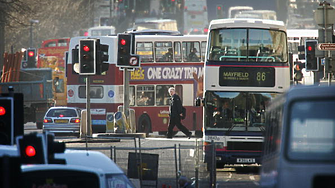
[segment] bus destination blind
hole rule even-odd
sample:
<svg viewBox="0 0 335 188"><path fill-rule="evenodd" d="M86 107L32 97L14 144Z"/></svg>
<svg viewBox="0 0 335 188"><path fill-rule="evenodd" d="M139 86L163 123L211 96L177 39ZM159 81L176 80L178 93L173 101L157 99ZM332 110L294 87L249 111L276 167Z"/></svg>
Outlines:
<svg viewBox="0 0 335 188"><path fill-rule="evenodd" d="M222 86L235 86L256 87L274 87L275 85L275 69L270 67L220 67L219 74L219 85Z"/></svg>

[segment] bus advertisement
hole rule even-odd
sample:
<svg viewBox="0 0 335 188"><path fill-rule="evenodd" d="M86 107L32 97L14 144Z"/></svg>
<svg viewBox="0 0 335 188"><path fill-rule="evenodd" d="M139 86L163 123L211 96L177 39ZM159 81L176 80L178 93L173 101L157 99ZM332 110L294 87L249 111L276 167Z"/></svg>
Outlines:
<svg viewBox="0 0 335 188"><path fill-rule="evenodd" d="M290 86L290 73L288 61L288 56L286 30L283 22L278 21L255 19L221 19L219 20L213 20L210 25L204 72L204 111L203 115L204 127L204 145L207 146L213 141L215 142L217 166L223 166L226 164L260 164L264 132L265 128L264 123L264 114L270 101L287 90Z"/></svg>
<svg viewBox="0 0 335 188"><path fill-rule="evenodd" d="M194 105L195 99L202 96L203 74L203 64L207 38L205 35L174 36L161 35L136 35L135 53L141 56L141 67L135 69L130 73L129 102L130 108L135 111L135 119L137 132L143 132L148 134L152 132L158 132L163 135L167 132L169 113L169 97L168 88L174 86L183 103L183 106L187 109L188 115L183 122L188 129L195 132L196 135L202 135L200 114L202 114L202 108ZM123 71L116 66L117 56L117 36L99 36L101 44L107 44L109 47L109 68L104 75L91 76L90 85L91 111L93 132L106 132L106 114L115 114L123 103ZM83 37L76 37L71 39L70 44L69 60L67 65L68 85L67 91L68 97L68 106L85 108L86 102L86 77L73 73L71 52ZM165 53L172 50L172 57L167 59Z"/></svg>

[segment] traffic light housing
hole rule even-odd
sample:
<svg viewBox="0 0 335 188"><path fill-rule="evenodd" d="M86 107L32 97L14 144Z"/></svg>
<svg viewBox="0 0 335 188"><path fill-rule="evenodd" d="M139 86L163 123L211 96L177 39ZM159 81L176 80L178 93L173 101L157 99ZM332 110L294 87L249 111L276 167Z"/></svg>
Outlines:
<svg viewBox="0 0 335 188"><path fill-rule="evenodd" d="M2 93L0 96L0 145L14 145L15 143L15 137L21 135L23 135L24 114L23 107L23 94L21 93ZM10 87L9 92L13 92L11 88Z"/></svg>
<svg viewBox="0 0 335 188"><path fill-rule="evenodd" d="M46 135L47 141L47 158L48 164L66 164L66 161L63 159L55 159L55 153L64 153L66 147L64 142L60 142L54 141L54 135L52 134L48 134Z"/></svg>
<svg viewBox="0 0 335 188"><path fill-rule="evenodd" d="M118 49L117 62L117 66L123 67L128 66L129 66L129 62L131 55L131 49L132 43L131 45L132 40L131 39L131 35L129 34L118 34Z"/></svg>
<svg viewBox="0 0 335 188"><path fill-rule="evenodd" d="M222 19L223 17L223 6L221 5L217 5L216 7L216 11L217 17L218 19Z"/></svg>
<svg viewBox="0 0 335 188"><path fill-rule="evenodd" d="M47 163L45 145L45 139L43 135L41 134L33 133L26 135L17 137L17 143L18 149L20 156L22 165L23 164L45 164Z"/></svg>
<svg viewBox="0 0 335 188"><path fill-rule="evenodd" d="M5 97L1 96L0 99L0 144L3 145L13 145L14 143L14 102L13 97L8 97L10 96Z"/></svg>
<svg viewBox="0 0 335 188"><path fill-rule="evenodd" d="M35 68L36 66L36 49L34 48L30 48L26 50L26 54L27 62L26 60L27 66L27 68Z"/></svg>
<svg viewBox="0 0 335 188"><path fill-rule="evenodd" d="M100 40L97 40L97 51L96 58L97 56L96 65L97 72L96 73L97 75L101 75L108 70L109 66L108 59L109 58L108 51L109 47L108 45L100 44ZM105 63L106 62L108 63Z"/></svg>
<svg viewBox="0 0 335 188"><path fill-rule="evenodd" d="M318 71L319 67L318 62L318 58L316 56L316 52L317 42L318 44L317 40L306 40L305 45L305 61L306 59L305 65L306 71Z"/></svg>
<svg viewBox="0 0 335 188"><path fill-rule="evenodd" d="M303 76L302 72L302 68L304 68L304 64L300 62L294 62L294 81L302 81Z"/></svg>
<svg viewBox="0 0 335 188"><path fill-rule="evenodd" d="M96 49L97 51L96 46L97 40L95 39L81 39L79 43L79 74L82 75L95 75L96 73L96 53L97 55Z"/></svg>

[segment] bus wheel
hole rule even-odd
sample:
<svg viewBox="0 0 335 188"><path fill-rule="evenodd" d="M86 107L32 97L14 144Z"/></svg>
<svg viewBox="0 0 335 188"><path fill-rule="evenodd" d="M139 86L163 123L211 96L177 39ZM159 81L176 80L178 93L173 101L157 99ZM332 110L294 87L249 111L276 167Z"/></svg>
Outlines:
<svg viewBox="0 0 335 188"><path fill-rule="evenodd" d="M151 122L150 117L146 114L142 114L139 119L138 122L138 132L146 133L147 137L148 136L151 130Z"/></svg>

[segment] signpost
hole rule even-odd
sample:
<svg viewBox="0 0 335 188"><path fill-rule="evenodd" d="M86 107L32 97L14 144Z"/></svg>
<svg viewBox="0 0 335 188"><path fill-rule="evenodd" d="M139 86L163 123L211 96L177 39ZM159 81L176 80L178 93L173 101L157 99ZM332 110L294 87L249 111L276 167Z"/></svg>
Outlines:
<svg viewBox="0 0 335 188"><path fill-rule="evenodd" d="M319 49L317 50L326 51L335 51L335 43L319 43L317 47Z"/></svg>

